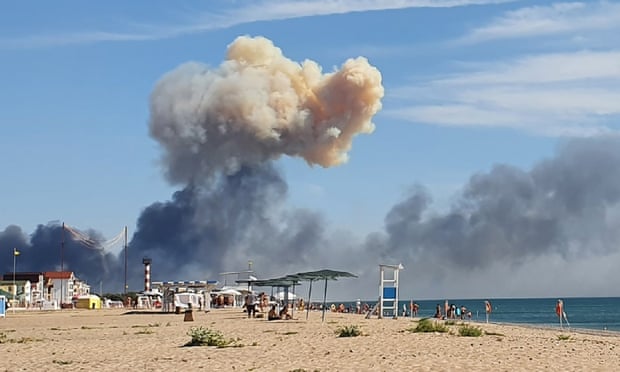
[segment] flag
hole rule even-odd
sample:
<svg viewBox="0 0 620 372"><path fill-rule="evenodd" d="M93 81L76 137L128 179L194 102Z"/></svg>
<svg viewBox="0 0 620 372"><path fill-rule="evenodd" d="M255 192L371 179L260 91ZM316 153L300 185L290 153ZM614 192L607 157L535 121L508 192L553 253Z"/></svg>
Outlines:
<svg viewBox="0 0 620 372"><path fill-rule="evenodd" d="M16 256L20 255L20 251L18 251L15 247L14 250L14 256Z"/></svg>

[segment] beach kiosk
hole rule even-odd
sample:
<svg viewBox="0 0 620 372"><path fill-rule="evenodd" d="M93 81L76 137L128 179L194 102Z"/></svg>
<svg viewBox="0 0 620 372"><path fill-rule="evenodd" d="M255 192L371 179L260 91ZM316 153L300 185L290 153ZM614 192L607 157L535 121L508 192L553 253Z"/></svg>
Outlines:
<svg viewBox="0 0 620 372"><path fill-rule="evenodd" d="M91 295L78 296L75 302L75 306L76 308L85 309L101 309L102 305L102 301L101 301L100 297L91 294Z"/></svg>

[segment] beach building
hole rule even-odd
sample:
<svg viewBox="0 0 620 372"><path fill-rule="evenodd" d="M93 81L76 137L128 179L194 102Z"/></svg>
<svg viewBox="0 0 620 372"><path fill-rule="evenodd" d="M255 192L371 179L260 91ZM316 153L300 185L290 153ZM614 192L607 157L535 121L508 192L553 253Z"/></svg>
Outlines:
<svg viewBox="0 0 620 372"><path fill-rule="evenodd" d="M29 302L25 305L33 305L42 299L44 291L44 278L42 272L15 272L15 281L30 281L30 292L24 296L30 298ZM7 281L13 281L13 272L3 274L2 280Z"/></svg>
<svg viewBox="0 0 620 372"><path fill-rule="evenodd" d="M78 297L91 295L91 287L86 282L81 280L77 278L74 279L73 288L73 295Z"/></svg>
<svg viewBox="0 0 620 372"><path fill-rule="evenodd" d="M74 285L75 277L73 272L65 271L60 272L44 272L45 292L44 296L46 301L53 301L62 304L68 304L71 306L74 293Z"/></svg>
<svg viewBox="0 0 620 372"><path fill-rule="evenodd" d="M26 280L14 280L0 280L0 289L7 298L7 301L14 307L28 307L31 303L32 300L31 295L31 285L30 281Z"/></svg>
<svg viewBox="0 0 620 372"><path fill-rule="evenodd" d="M71 306L73 300L78 297L90 295L90 286L85 282L76 278L73 272L63 271L65 272L17 272L14 274L10 272L3 274L1 280L7 283L6 290L9 294L13 293L12 285L14 277L16 284L16 288L18 300L17 307L28 307L57 308L62 296L65 306ZM8 298L12 298L10 294Z"/></svg>

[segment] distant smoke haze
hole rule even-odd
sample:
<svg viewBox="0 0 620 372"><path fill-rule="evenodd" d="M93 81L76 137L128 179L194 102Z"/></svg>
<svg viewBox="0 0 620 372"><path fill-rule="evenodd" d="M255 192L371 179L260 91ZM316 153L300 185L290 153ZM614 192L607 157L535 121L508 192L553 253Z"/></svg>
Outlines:
<svg viewBox="0 0 620 372"><path fill-rule="evenodd" d="M436 213L432 211L430 194L421 186L414 187L406 198L392 207L385 219L385 232L372 235L366 242L367 252L379 252L381 259L406 262L413 270L402 274L422 289L425 285L435 287L437 293L492 293L506 296L538 292L542 288L555 290L586 295L615 295L619 293L611 286L605 286L611 293L601 289L596 293L583 291L593 281L600 281L600 275L609 275L608 280L613 281L609 271L597 270L593 262L602 263L601 258L618 256L620 236L620 141L617 137L572 140L561 145L554 157L540 162L528 172L508 165L496 165L488 172L473 175L447 213ZM505 288L513 288L511 293L504 292ZM546 280L531 281L536 277ZM514 280L525 286L515 285Z"/></svg>

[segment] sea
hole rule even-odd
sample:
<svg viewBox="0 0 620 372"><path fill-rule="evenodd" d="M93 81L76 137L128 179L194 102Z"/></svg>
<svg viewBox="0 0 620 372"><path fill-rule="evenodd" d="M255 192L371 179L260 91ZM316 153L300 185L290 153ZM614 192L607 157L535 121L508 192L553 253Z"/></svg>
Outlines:
<svg viewBox="0 0 620 372"><path fill-rule="evenodd" d="M465 306L472 314L471 320L475 322L486 322L485 300L491 301L492 311L489 317L489 322L500 323L507 323L556 328L560 329L560 322L555 310L558 298L531 298L497 299L490 298L488 299L448 299L448 303L458 306ZM576 297L574 298L562 298L567 319L562 320L562 328L576 328L600 331L609 331L620 332L620 297ZM436 300L417 300L412 300L419 305L418 317L432 317L438 304L443 308L446 299ZM402 316L403 304L409 317L409 309L410 299L399 301L399 316ZM345 307L355 308L355 302L344 302ZM377 301L361 301L372 307Z"/></svg>

